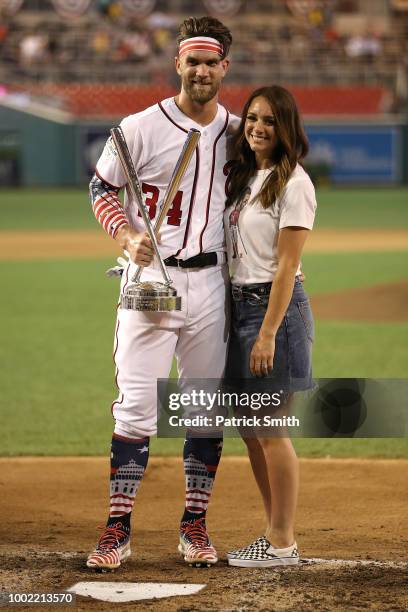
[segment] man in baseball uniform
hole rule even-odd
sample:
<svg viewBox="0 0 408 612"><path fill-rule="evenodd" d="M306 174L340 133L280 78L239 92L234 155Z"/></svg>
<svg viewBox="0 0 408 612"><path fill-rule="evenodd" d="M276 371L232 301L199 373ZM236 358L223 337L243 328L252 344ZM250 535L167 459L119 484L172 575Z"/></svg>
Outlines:
<svg viewBox="0 0 408 612"><path fill-rule="evenodd" d="M174 287L182 298L182 310L162 313L118 309L114 348L116 378L119 394L112 407L115 422L111 452L110 503L109 517L95 550L88 557L87 566L99 570L117 568L130 554L130 521L135 497L147 464L150 437L156 433L157 407L157 378L168 378L175 354L180 378L219 378L223 376L228 335L228 283L222 218L225 206L226 167L229 160L227 145L239 121L217 102L219 88L230 64L227 57L232 38L228 28L212 17L188 18L181 25L178 39L179 49L174 65L181 79L181 93L122 120L121 126L131 154L152 220L157 216L159 206L189 129L194 128L201 132L200 142L161 228L160 251L170 272ZM89 187L94 214L107 233L131 256L122 276L121 291L126 289L138 265L145 266L141 280L163 281L141 218L137 230L129 227L117 194L126 182L117 154L109 138ZM187 435L184 446L184 464L186 483L185 509L181 520L179 550L187 563L211 565L217 563L217 554L207 534L205 516L222 448L222 438L196 438Z"/></svg>

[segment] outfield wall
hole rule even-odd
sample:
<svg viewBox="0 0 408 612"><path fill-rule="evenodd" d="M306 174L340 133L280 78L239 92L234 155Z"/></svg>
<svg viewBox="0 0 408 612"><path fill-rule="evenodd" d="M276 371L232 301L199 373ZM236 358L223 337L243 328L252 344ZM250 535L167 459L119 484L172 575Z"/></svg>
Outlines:
<svg viewBox="0 0 408 612"><path fill-rule="evenodd" d="M110 129L119 119L100 121L78 121L67 113L55 110L50 113L41 108L27 109L22 110L2 104L0 108L0 185L42 186L81 185L87 182L92 173ZM344 120L306 120L306 128L311 145L307 163L316 181L338 185L389 185L408 184L408 123L384 119L378 122L348 119Z"/></svg>
<svg viewBox="0 0 408 612"><path fill-rule="evenodd" d="M76 185L78 180L76 169L76 157L78 153L75 140L77 128L71 117L62 112L56 111L46 112L38 105L29 112L7 107L1 104L0 109L0 186L12 185L33 186Z"/></svg>

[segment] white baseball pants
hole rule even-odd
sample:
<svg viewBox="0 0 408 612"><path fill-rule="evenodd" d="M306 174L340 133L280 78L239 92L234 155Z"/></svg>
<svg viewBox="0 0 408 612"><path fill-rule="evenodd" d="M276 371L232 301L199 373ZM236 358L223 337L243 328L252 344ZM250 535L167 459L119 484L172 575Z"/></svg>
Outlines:
<svg viewBox="0 0 408 612"><path fill-rule="evenodd" d="M116 380L120 395L111 407L115 421L115 433L129 437L153 436L157 431L157 378L168 378L175 354L180 378L221 378L224 372L229 330L229 278L227 264L204 268L185 269L170 267L168 271L178 294L182 299L182 310L178 312L152 313L118 309L114 347L114 359L116 367ZM151 267L143 271L141 280L163 281L160 272ZM122 277L122 290L135 270L132 264Z"/></svg>

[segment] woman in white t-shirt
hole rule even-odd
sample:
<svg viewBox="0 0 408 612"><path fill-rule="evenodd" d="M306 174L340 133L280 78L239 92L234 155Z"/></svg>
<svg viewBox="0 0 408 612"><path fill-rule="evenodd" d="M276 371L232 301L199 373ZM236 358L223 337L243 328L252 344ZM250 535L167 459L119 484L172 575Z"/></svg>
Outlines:
<svg viewBox="0 0 408 612"><path fill-rule="evenodd" d="M228 564L243 567L265 567L298 563L299 555L294 536L294 523L298 490L298 469L297 458L286 428L273 427L271 418L282 419L274 422L288 425L292 392L312 388L311 365L311 352L314 330L313 319L308 299L303 289L300 258L308 233L312 229L316 206L314 186L300 163L308 152L308 143L293 96L280 85L256 89L245 105L240 126L236 136L236 163L232 166L227 183L227 206L224 217L232 290L232 326L225 380L226 389L257 400L265 393L260 411L238 405L235 409L241 418L241 434L247 446L253 472L263 499L267 521L266 533L245 548L228 553ZM256 424L250 417L259 417Z"/></svg>

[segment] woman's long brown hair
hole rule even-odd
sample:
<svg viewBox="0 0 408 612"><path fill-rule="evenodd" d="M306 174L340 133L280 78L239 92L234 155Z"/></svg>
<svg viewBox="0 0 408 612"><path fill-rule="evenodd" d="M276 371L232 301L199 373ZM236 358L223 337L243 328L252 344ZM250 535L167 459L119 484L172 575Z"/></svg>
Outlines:
<svg viewBox="0 0 408 612"><path fill-rule="evenodd" d="M227 206L231 205L240 195L247 186L250 179L256 172L255 154L251 149L245 137L245 123L249 108L253 100L258 97L263 97L268 101L275 119L274 127L277 138L277 142L272 161L274 166L264 183L258 197L263 207L267 208L272 205L282 192L297 163L308 154L308 141L300 117L295 100L291 93L281 86L274 85L260 88L253 92L245 104L242 114L241 122L234 140L235 161L232 166L227 181Z"/></svg>

